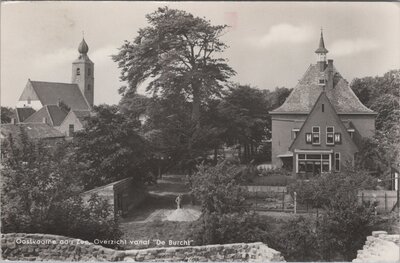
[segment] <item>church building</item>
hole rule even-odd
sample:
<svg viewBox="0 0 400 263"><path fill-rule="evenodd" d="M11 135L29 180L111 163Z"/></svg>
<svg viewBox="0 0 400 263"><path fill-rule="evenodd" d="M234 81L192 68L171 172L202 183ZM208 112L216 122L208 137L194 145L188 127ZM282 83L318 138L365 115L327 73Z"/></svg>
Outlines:
<svg viewBox="0 0 400 263"><path fill-rule="evenodd" d="M361 137L372 137L375 132L375 121L376 113L364 106L351 89L348 82L343 78L334 65L332 60L327 58L328 51L325 47L322 30L319 45L315 52L317 56L317 63L310 65L305 73L286 100L281 106L270 112L272 121L272 164L276 167L290 169L298 178L308 178L326 172L340 172L345 165L353 164Z"/></svg>
<svg viewBox="0 0 400 263"><path fill-rule="evenodd" d="M84 122L84 117L89 116L94 102L94 64L87 55L89 47L83 38L78 48L79 56L72 64L72 76L71 83L62 83L54 82L34 81L29 79L20 97L16 107L17 119L22 123L45 123L57 129L67 136L72 136L75 131L82 129Z"/></svg>

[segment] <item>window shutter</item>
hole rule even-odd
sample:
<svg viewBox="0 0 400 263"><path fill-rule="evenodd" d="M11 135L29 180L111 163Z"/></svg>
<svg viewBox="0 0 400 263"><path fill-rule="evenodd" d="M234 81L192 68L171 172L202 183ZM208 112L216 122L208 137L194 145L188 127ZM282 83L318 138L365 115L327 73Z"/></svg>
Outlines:
<svg viewBox="0 0 400 263"><path fill-rule="evenodd" d="M312 134L310 133L306 133L305 135L306 143L307 143L311 144L312 142Z"/></svg>
<svg viewBox="0 0 400 263"><path fill-rule="evenodd" d="M341 142L341 133L335 133L334 136L335 143L336 143L340 144Z"/></svg>

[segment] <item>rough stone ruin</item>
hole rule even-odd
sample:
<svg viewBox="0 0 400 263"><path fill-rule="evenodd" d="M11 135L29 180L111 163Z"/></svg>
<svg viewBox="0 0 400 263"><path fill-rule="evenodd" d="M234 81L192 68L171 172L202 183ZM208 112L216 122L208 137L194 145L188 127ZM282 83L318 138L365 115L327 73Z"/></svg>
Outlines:
<svg viewBox="0 0 400 263"><path fill-rule="evenodd" d="M135 250L116 250L107 248L85 241L61 236L42 234L9 233L1 235L1 242L2 256L3 260L13 260L36 261L50 260L77 261L146 261L150 262L173 261L217 261L219 262L224 261L247 262L251 261L266 262L283 262L284 259L279 252L260 242L254 243L241 243L218 245L196 246L172 247L167 248L163 247Z"/></svg>

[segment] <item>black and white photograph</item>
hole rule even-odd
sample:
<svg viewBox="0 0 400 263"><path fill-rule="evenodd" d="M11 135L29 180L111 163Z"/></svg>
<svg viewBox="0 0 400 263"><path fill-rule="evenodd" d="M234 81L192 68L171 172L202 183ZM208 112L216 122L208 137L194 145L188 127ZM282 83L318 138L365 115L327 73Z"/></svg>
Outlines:
<svg viewBox="0 0 400 263"><path fill-rule="evenodd" d="M2 1L0 6L1 64L0 188L1 192L1 261L44 261L219 262L400 262L400 4L396 2L323 2L201 1L195 2L117 1Z"/></svg>

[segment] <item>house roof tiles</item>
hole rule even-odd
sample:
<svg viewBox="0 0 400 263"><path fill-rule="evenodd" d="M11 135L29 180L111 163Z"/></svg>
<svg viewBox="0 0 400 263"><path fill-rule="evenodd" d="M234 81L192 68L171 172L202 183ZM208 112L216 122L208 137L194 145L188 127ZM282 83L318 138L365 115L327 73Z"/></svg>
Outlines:
<svg viewBox="0 0 400 263"><path fill-rule="evenodd" d="M30 116L36 112L33 108L28 108L28 107L26 108L16 108L15 110L16 114L17 122L22 122L28 118Z"/></svg>
<svg viewBox="0 0 400 263"><path fill-rule="evenodd" d="M8 137L10 133L15 139L21 133L21 129L24 129L26 131L27 135L30 139L41 139L62 138L66 136L61 132L45 123L20 123L18 124L2 124L0 128L1 133L4 137Z"/></svg>
<svg viewBox="0 0 400 263"><path fill-rule="evenodd" d="M301 79L286 100L283 105L270 112L273 114L284 113L302 113L306 114L310 112L318 97L324 89L324 87L317 84L321 78L326 79L328 68L321 72L317 64L311 64ZM347 82L333 66L333 88L329 89L326 89L326 94L338 114L349 113L355 113L374 114L374 112L363 105L354 93L350 88Z"/></svg>
<svg viewBox="0 0 400 263"><path fill-rule="evenodd" d="M39 110L24 121L26 123L38 123L43 122L43 118L47 118L45 119L53 126L59 126L65 118L68 113L56 105L45 105Z"/></svg>

